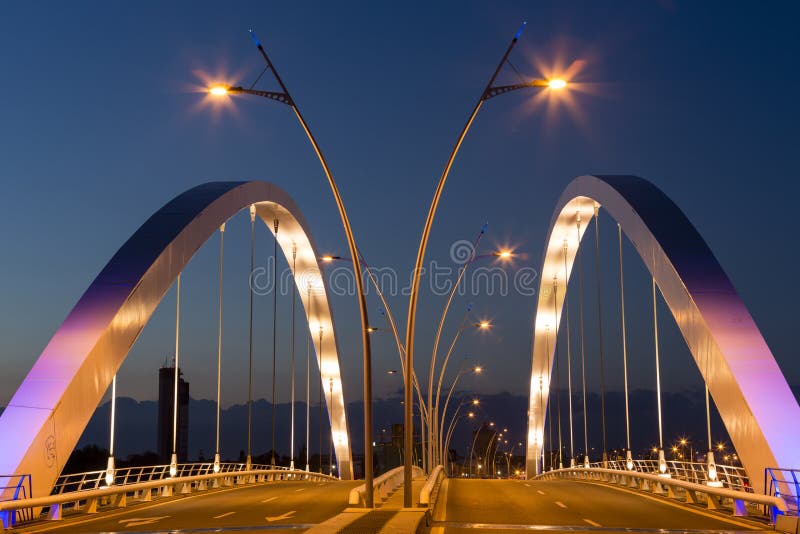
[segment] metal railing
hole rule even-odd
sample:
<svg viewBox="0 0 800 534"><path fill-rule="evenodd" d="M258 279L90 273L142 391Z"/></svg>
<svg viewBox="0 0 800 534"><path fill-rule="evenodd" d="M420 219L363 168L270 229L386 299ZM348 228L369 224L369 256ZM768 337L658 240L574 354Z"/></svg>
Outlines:
<svg viewBox="0 0 800 534"><path fill-rule="evenodd" d="M234 470L226 472L210 473L162 479L158 479L122 485L105 486L94 489L60 493L44 497L31 497L24 499L0 501L0 530L12 527L16 521L44 519L61 521L65 511L92 514L104 509L124 508L131 502L149 502L156 498L170 497L176 494L187 494L197 491L203 491L213 488L293 480L305 480L314 481L339 479L325 474L280 468L269 469Z"/></svg>
<svg viewBox="0 0 800 534"><path fill-rule="evenodd" d="M443 465L437 465L428 477L420 492L420 496L419 503L421 507L426 507L430 506L431 495L432 495L439 482L447 476Z"/></svg>
<svg viewBox="0 0 800 534"><path fill-rule="evenodd" d="M58 478L51 493L54 495L68 492L92 490L106 486L106 470L100 470L80 473L63 474ZM171 478L169 473L170 465L162 465L116 468L113 485L125 485ZM175 477L180 477L213 474L214 463L186 463L178 465ZM245 463L220 463L220 473L244 471L247 467ZM251 470L287 470L287 467L258 464L251 464Z"/></svg>
<svg viewBox="0 0 800 534"><path fill-rule="evenodd" d="M655 493L690 504L705 504L709 509L732 511L735 516L746 516L753 512L760 514L764 511L768 513L770 521L774 523L777 516L786 513L788 509L786 501L780 496L755 494L751 491L743 491L693 482L675 477L646 472L598 467L576 467L549 471L534 478L539 479L563 478L579 479L623 486L628 488Z"/></svg>
<svg viewBox="0 0 800 534"><path fill-rule="evenodd" d="M0 475L0 502L26 499L32 497L32 478L30 474L23 474L21 475ZM19 513L15 512L0 512L0 520L3 524L16 525L17 521L25 521L31 519L30 510L22 509Z"/></svg>
<svg viewBox="0 0 800 534"><path fill-rule="evenodd" d="M404 473L404 467L400 466L387 472L373 480L373 501L376 505L385 499L403 483ZM352 505L365 506L365 500L366 484L361 484L350 491L348 498L348 504ZM412 474L416 477L425 475L423 470L416 466L412 466Z"/></svg>
<svg viewBox="0 0 800 534"><path fill-rule="evenodd" d="M764 480L765 495L781 497L787 504L788 509L786 515L798 516L798 500L800 497L800 469L788 468L769 467L765 469Z"/></svg>
<svg viewBox="0 0 800 534"><path fill-rule="evenodd" d="M674 478L698 484L704 484L708 481L707 464L702 462L689 462L669 460L667 464L667 471ZM716 464L717 479L724 484L727 488L739 491L753 492L752 486L743 467ZM658 474L658 460L633 460L633 471ZM625 460L609 460L604 467L603 462L590 463L590 467L627 471L627 466Z"/></svg>

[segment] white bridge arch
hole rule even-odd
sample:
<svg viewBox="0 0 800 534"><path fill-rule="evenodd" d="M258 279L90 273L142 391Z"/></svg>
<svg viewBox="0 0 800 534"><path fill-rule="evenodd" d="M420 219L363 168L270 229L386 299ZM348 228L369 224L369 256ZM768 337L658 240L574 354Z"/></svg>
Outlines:
<svg viewBox="0 0 800 534"><path fill-rule="evenodd" d="M654 278L694 358L756 492L762 491L764 468L770 466L797 467L800 463L800 408L771 352L746 307L705 241L677 205L652 183L634 176L580 176L568 185L558 201L552 220L543 259L534 330L526 455L527 476L532 477L539 468L549 387L547 380L553 365L555 344L547 342L547 331L560 324L565 291L561 290L555 296L552 287L554 275L558 277L559 288L564 288L564 242L567 246L567 271L569 277L580 241L577 232L577 216L581 216L581 232L585 231L593 216L596 202L618 222Z"/></svg>
<svg viewBox="0 0 800 534"><path fill-rule="evenodd" d="M34 496L48 495L95 409L110 385L113 377L164 295L199 248L233 215L254 205L258 216L274 234L273 221L279 219L278 242L285 256L291 258L293 247L297 246L296 267L297 288L313 334L324 328L321 348L318 334L312 336L322 378L340 476L345 479L353 479L352 459L335 332L325 284L318 262L318 255L307 224L293 200L277 186L261 181L243 182L211 182L192 188L177 196L150 217L115 254L85 292L54 335L0 417L0 474L32 474Z"/></svg>

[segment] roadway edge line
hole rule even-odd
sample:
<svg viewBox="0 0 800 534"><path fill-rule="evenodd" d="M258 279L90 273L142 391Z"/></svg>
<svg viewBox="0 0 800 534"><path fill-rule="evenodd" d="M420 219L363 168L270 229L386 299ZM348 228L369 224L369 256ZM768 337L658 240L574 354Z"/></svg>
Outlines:
<svg viewBox="0 0 800 534"><path fill-rule="evenodd" d="M766 526L755 522L745 522L741 520L735 520L725 516L715 514L681 504L651 495L620 487L611 485L599 484L587 481L575 480L574 482L596 486L600 486L609 488L634 495L670 506L676 508L689 511L696 514L715 519L735 525L747 527L755 531L762 530L774 530L774 528L757 528Z"/></svg>

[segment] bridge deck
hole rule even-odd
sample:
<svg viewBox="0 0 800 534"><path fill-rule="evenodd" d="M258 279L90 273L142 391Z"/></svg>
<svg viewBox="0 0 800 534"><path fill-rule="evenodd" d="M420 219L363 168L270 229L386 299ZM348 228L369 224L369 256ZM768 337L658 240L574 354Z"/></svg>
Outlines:
<svg viewBox="0 0 800 534"><path fill-rule="evenodd" d="M448 479L440 492L432 526L429 531L433 534L447 533L451 534L489 530L493 532L517 532L530 529L535 524L535 530L574 532L579 531L602 531L632 529L647 531L661 529L684 532L688 530L707 531L736 531L771 530L767 525L689 507L654 496L638 494L628 490L583 482L558 480L544 481L517 481Z"/></svg>
<svg viewBox="0 0 800 534"><path fill-rule="evenodd" d="M238 532L297 532L305 530L334 516L346 508L349 491L359 483L350 481L328 482L287 481L270 484L228 488L195 493L145 504L138 504L122 510L105 512L92 516L80 515L57 522L41 523L24 529L25 532L79 532L83 533L116 532L208 532L218 528L228 529Z"/></svg>

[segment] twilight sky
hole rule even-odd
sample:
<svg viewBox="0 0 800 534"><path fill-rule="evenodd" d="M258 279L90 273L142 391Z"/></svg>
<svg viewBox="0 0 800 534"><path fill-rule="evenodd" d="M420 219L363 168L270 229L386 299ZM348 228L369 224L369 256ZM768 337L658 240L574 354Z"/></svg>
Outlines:
<svg viewBox="0 0 800 534"><path fill-rule="evenodd" d="M77 299L116 250L146 218L175 195L201 182L224 179L264 179L282 186L299 204L323 253L347 254L333 199L313 153L289 109L273 102L240 98L225 108L208 106L199 90L210 79L250 85L264 65L246 32L255 29L309 121L337 177L360 247L372 265L397 269L401 286L408 278L430 198L454 138L521 20L529 25L510 59L525 76L571 73L570 105L521 91L489 101L479 115L451 174L434 227L428 258L447 268L453 242L473 238L486 220L490 224L481 251L508 245L528 254L509 269L538 268L544 239L557 195L574 176L592 173L636 174L654 182L676 201L704 236L743 297L790 383L800 383L800 366L793 343L798 288L792 281L799 254L790 234L796 209L800 106L797 99L798 9L792 5L640 0L627 2L268 2L4 3L0 9L0 69L4 98L0 99L0 206L5 220L0 268L0 405L4 405ZM464 333L454 354L486 365L487 375L462 382L469 391L527 393L534 297L512 291L506 294L463 296L455 302L446 340L453 334L468 302L473 302L473 318L489 318L496 325L491 334ZM183 362L195 398L213 398L215 381L217 238L199 252L184 274ZM231 221L226 236L224 405L246 400L248 220L241 214ZM155 399L157 369L173 349L173 293L169 292L119 373L119 393L141 399ZM625 243L632 382L641 389L654 387L651 314L646 271ZM356 300L337 296L334 303L348 401L361 397ZM664 388L673 391L701 387L699 374L662 303ZM622 387L615 255L602 259L607 357L610 389ZM271 362L271 295L256 299L257 396L266 396ZM398 360L391 337L379 333L374 337L376 395L387 397L399 389ZM417 347L421 376L443 299L428 292L421 297ZM279 399L287 399L290 298L279 301ZM593 259L585 258L587 346L596 347ZM601 223L601 241L613 252L617 232L607 215ZM258 232L257 259L263 265L272 248L266 228ZM400 323L405 323L406 298L395 294L389 300ZM305 339L298 325L298 373L305 374ZM589 352L590 388L596 389L596 350ZM374 296L369 304L374 323L383 327ZM508 66L500 82L517 81ZM274 89L267 74L257 87Z"/></svg>

